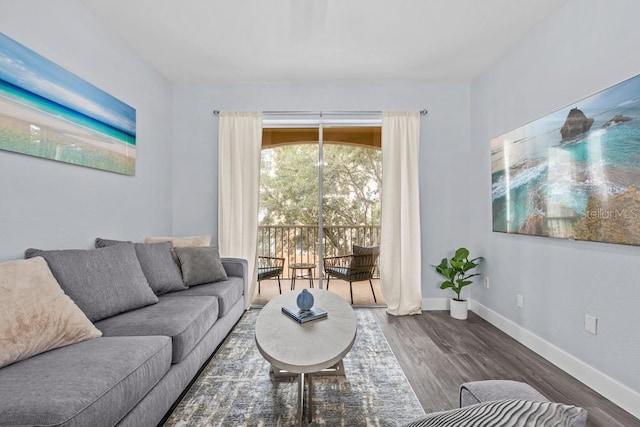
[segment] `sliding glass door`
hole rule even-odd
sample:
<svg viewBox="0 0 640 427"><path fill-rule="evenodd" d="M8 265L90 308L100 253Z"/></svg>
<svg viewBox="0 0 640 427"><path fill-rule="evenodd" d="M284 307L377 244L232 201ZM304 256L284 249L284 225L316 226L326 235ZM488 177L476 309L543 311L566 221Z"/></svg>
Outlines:
<svg viewBox="0 0 640 427"><path fill-rule="evenodd" d="M324 275L324 258L347 255L353 252L353 245L370 247L379 244L381 170L380 125L354 121L290 120L276 123L265 121L261 167L258 254L264 258L283 258L282 291L289 290L293 284L297 289L304 287L327 287ZM374 300L369 281L353 284L355 304L373 304ZM329 290L340 294L350 302L350 287L348 282L332 276ZM265 302L279 292L276 280L264 281L257 303ZM381 297L378 287L376 270L372 281L379 303ZM366 286L367 293L359 291Z"/></svg>

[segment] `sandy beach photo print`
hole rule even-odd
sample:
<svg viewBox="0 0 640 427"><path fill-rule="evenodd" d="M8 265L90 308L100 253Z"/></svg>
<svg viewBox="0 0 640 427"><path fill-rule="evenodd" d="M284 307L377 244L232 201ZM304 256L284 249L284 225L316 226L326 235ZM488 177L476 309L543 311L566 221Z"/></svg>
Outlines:
<svg viewBox="0 0 640 427"><path fill-rule="evenodd" d="M133 108L8 37L0 32L0 149L128 175L135 175L136 153L136 112Z"/></svg>
<svg viewBox="0 0 640 427"><path fill-rule="evenodd" d="M634 245L640 244L640 76L636 76L496 138L491 141L493 231L508 233Z"/></svg>

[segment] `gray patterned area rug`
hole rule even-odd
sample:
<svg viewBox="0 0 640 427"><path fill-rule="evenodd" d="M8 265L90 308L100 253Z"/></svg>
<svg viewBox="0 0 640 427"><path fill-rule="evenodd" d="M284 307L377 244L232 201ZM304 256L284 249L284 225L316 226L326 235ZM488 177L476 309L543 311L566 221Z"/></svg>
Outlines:
<svg viewBox="0 0 640 427"><path fill-rule="evenodd" d="M297 380L272 382L269 372L269 365L262 357L257 349L254 338L254 324L260 310L252 310L246 313L219 349L167 421L165 426L285 426L296 425ZM346 377L314 377L314 411L312 426L397 426L424 415L424 411L387 342L371 311L367 309L356 309L358 327L356 340L352 349L344 358Z"/></svg>

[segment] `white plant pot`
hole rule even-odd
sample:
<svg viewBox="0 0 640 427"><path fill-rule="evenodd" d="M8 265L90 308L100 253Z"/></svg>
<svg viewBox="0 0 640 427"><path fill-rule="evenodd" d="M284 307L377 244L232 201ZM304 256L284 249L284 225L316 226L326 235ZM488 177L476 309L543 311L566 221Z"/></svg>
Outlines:
<svg viewBox="0 0 640 427"><path fill-rule="evenodd" d="M463 320L467 319L468 315L468 304L467 300L458 301L454 299L450 299L450 316L456 319Z"/></svg>

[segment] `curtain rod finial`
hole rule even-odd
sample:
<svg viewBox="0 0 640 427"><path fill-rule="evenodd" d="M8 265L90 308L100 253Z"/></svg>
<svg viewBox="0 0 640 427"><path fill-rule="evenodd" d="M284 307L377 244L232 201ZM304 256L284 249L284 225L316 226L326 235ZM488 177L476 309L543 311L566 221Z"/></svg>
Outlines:
<svg viewBox="0 0 640 427"><path fill-rule="evenodd" d="M212 113L213 116L218 116L220 113L220 111L218 110L213 110Z"/></svg>
<svg viewBox="0 0 640 427"><path fill-rule="evenodd" d="M420 111L420 114L423 115L423 116L428 114L428 110L426 109L424 109Z"/></svg>

